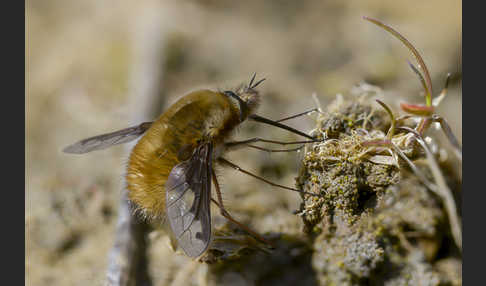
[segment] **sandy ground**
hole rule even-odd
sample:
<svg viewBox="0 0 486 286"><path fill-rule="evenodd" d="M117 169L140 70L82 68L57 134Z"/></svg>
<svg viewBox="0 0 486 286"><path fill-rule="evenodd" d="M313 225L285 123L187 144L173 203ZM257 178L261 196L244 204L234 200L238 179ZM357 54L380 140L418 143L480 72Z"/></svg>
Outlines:
<svg viewBox="0 0 486 286"><path fill-rule="evenodd" d="M421 104L420 84L405 62L412 57L401 43L373 25L360 18L365 15L378 18L398 29L420 50L430 70L436 95L442 88L447 72L455 73L448 95L438 112L446 117L460 141L462 134L462 93L461 88L462 56L462 3L458 1L264 1L243 1L237 4L228 4L223 1L146 1L142 2L49 0L45 1L27 1L26 20L26 198L25 205L26 285L104 285L108 251L112 245L118 205L128 153L123 146L79 156L62 154L62 148L80 139L138 124L134 118L151 119L138 114L137 103L156 88L163 109L189 91L204 87L215 89L233 87L248 80L254 71L268 80L261 87L263 95L259 113L275 119L315 107L311 94L315 92L324 106L339 93L346 93L357 83L364 81L383 87L386 102L396 109L401 98ZM300 229L302 222L292 214L300 202L296 194L277 190L229 170L222 170L221 179L227 207L237 217L259 231L284 231L289 223ZM193 265L187 257L174 253L168 246L168 239L161 230L151 233L151 272L155 285L184 285L185 274L192 273L189 283L197 285L206 270ZM231 160L263 176L293 186L298 167L299 154L262 154L255 150L242 150L228 156ZM255 136L288 140L298 138L286 132L246 122L235 138L242 139ZM313 121L305 117L288 123L297 129L307 131L313 128ZM216 224L224 222L217 214L212 221Z"/></svg>

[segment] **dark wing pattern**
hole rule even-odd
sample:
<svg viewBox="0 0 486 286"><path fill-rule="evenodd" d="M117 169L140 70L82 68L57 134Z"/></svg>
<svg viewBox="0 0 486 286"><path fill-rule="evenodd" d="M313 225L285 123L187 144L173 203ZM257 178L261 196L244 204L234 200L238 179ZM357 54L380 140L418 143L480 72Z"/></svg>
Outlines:
<svg viewBox="0 0 486 286"><path fill-rule="evenodd" d="M104 149L114 145L125 143L129 142L137 138L145 132L152 124L152 122L144 122L142 124L124 129L109 133L92 137L82 140L63 149L64 153L80 154L87 153L92 151Z"/></svg>
<svg viewBox="0 0 486 286"><path fill-rule="evenodd" d="M186 254L191 257L198 257L208 248L211 238L211 222L210 209L211 187L212 153L212 143L206 143L198 146L189 160L177 164L172 170L165 185L166 191L166 202L167 216L169 220L171 228L178 241L179 246L183 249Z"/></svg>

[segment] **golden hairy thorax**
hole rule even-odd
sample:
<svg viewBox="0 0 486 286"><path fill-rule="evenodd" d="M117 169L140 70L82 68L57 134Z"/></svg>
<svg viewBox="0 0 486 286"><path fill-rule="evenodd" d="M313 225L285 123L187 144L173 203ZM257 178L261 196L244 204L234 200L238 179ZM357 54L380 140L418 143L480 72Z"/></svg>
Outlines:
<svg viewBox="0 0 486 286"><path fill-rule="evenodd" d="M239 110L225 94L208 90L201 90L190 93L179 100L157 119L138 142L132 151L129 160L126 178L130 201L134 202L144 215L151 217L161 217L165 212L165 184L173 167L185 159L181 155L181 151L186 154L191 152L199 141L212 141L217 147L225 140L239 123Z"/></svg>

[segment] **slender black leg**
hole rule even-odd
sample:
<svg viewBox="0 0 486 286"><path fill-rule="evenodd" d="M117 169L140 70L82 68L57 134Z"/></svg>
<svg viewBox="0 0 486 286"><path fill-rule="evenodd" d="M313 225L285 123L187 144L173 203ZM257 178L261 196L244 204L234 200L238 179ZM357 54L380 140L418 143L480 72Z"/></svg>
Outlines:
<svg viewBox="0 0 486 286"><path fill-rule="evenodd" d="M216 204L219 207L221 215L230 221L238 226L242 229L250 234L259 240L275 248L275 246L270 242L263 238L263 237L235 219L228 213L224 207L221 193L218 181L213 168L212 170L211 170L211 171L214 184L218 201L217 201L212 198L211 197L212 202Z"/></svg>
<svg viewBox="0 0 486 286"><path fill-rule="evenodd" d="M307 115L313 112L319 111L318 110L318 108L314 108L312 109L307 111L291 116L278 120L275 122L280 122L288 120L299 117L300 116Z"/></svg>
<svg viewBox="0 0 486 286"><path fill-rule="evenodd" d="M246 146L253 146L248 144L262 142L275 144L284 145L302 144L320 142L316 140L299 141L285 142L283 141L269 140L256 137L257 138L253 138L241 141L236 141L226 142L225 145L225 149L228 151L232 151L240 148ZM262 149L260 150L266 149L261 147L254 146L250 148ZM291 151L297 150L303 147L298 147L300 148L292 149L288 149ZM274 151L277 152L286 152L284 151ZM268 149L264 151L271 150L269 149Z"/></svg>
<svg viewBox="0 0 486 286"><path fill-rule="evenodd" d="M296 148L288 149L270 149L257 146L248 144L249 145L245 145L248 147L264 151L269 152L295 152L300 150L305 146L303 145L302 145Z"/></svg>
<svg viewBox="0 0 486 286"><path fill-rule="evenodd" d="M277 184L269 181L261 177L247 171L234 164L223 158L218 158L218 162L225 166L228 166L236 170L246 174L262 181L270 185L288 190L297 192L313 196L321 197L321 195L313 193L311 193L296 189Z"/></svg>

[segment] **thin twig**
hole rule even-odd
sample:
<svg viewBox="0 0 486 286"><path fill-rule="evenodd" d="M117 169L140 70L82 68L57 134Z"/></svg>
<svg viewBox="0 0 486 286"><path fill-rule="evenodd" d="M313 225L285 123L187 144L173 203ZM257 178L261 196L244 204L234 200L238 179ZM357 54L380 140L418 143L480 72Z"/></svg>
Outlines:
<svg viewBox="0 0 486 286"><path fill-rule="evenodd" d="M422 146L425 152L427 161L431 170L433 176L437 186L436 193L443 199L445 208L448 215L451 228L451 232L454 240L458 248L462 253L462 227L461 222L457 213L457 210L454 198L452 192L449 188L441 171L432 153L419 133L412 129L407 127L399 127L402 129L409 131L415 135L414 137L418 143Z"/></svg>
<svg viewBox="0 0 486 286"><path fill-rule="evenodd" d="M151 285L147 270L147 262L146 255L147 241L146 235L148 227L145 223L139 222L132 214L128 200L126 191L125 191L120 202L118 220L115 235L115 241L108 258L109 262L107 272L107 284L119 286L132 285Z"/></svg>
<svg viewBox="0 0 486 286"><path fill-rule="evenodd" d="M160 75L162 71L160 64L161 49L164 45L164 30L161 31L160 15L156 12L147 11L143 15L133 41L136 45L135 49L135 63L131 79L132 92L131 90L133 104L131 108L134 122L143 122L155 118L161 111L162 105ZM108 285L121 286L141 285L145 286L152 285L148 272L148 261L146 256L148 225L138 220L130 206L127 195L127 190L124 190L122 199L119 208L118 222L116 228L114 245L109 254L108 259L107 279ZM127 144L127 153L131 150L134 144Z"/></svg>
<svg viewBox="0 0 486 286"><path fill-rule="evenodd" d="M415 137L419 143L424 148L428 162L434 178L438 187L437 191L440 194L444 201L446 210L448 214L452 235L456 244L462 253L462 229L461 222L458 216L455 202L451 190L449 189L440 169L435 160L433 155L422 138Z"/></svg>

